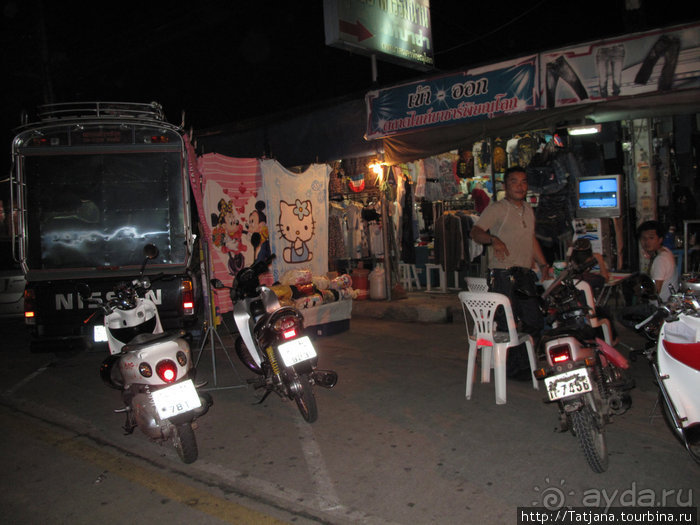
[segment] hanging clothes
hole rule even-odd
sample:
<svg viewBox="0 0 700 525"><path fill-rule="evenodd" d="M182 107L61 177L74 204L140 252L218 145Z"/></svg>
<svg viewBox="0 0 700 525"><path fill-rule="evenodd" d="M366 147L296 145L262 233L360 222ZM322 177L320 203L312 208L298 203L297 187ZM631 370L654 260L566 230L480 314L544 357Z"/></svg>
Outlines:
<svg viewBox="0 0 700 525"><path fill-rule="evenodd" d="M324 164L314 164L302 173L295 173L284 168L277 160L261 160L261 165L264 193L268 203L270 221L276 231L270 234L271 249L277 256L273 265L276 280L287 271L307 268L319 276L328 272L328 187L330 167Z"/></svg>
<svg viewBox="0 0 700 525"><path fill-rule="evenodd" d="M447 212L442 214L436 221L435 226L435 235L434 242L435 256L444 271L450 272L459 270L465 258L464 253L464 241L461 224L461 220L456 214Z"/></svg>

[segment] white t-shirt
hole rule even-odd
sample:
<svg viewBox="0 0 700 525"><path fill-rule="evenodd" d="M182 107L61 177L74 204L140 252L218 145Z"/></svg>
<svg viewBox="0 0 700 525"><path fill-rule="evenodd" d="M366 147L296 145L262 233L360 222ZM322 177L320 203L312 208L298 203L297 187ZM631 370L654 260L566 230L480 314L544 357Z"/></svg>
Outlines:
<svg viewBox="0 0 700 525"><path fill-rule="evenodd" d="M663 246L657 253L652 262L650 272L650 277L655 281L663 280L663 284L659 294L660 300L666 301L671 294L670 289L671 284L677 289L675 257L669 249Z"/></svg>

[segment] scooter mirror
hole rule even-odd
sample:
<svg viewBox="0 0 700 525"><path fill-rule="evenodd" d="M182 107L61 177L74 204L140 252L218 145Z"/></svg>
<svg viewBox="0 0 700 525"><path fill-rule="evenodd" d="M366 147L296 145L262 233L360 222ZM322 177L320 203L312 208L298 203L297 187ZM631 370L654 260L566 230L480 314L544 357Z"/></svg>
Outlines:
<svg viewBox="0 0 700 525"><path fill-rule="evenodd" d="M152 259L156 258L159 254L159 249L154 244L150 243L144 247L144 254L147 259Z"/></svg>
<svg viewBox="0 0 700 525"><path fill-rule="evenodd" d="M220 280L215 278L210 280L211 286L215 289L224 289L225 287L224 283Z"/></svg>

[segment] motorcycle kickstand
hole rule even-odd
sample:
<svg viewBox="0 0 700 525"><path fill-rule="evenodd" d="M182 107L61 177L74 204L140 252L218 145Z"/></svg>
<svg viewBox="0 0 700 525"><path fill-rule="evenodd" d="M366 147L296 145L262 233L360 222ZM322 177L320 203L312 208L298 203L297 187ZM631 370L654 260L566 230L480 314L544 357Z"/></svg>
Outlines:
<svg viewBox="0 0 700 525"><path fill-rule="evenodd" d="M122 427L124 431L124 435L128 435L133 434L134 430L137 425L133 422L132 417L131 408L127 406L126 407L119 409L114 410L115 413L125 413L126 417L126 421Z"/></svg>
<svg viewBox="0 0 700 525"><path fill-rule="evenodd" d="M254 404L258 405L256 404L262 404L266 399L272 391L273 390L268 389L259 401Z"/></svg>

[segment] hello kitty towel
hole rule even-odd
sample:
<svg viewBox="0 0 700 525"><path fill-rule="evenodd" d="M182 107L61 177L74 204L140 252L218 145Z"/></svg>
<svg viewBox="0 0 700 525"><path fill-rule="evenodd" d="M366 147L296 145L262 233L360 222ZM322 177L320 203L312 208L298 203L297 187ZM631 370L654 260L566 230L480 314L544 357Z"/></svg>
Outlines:
<svg viewBox="0 0 700 525"><path fill-rule="evenodd" d="M289 171L275 160L261 160L263 190L267 203L271 251L277 256L273 267L276 280L288 270L309 269L315 275L325 275L328 270L328 188L330 169L326 164L313 164L304 172L300 174Z"/></svg>

